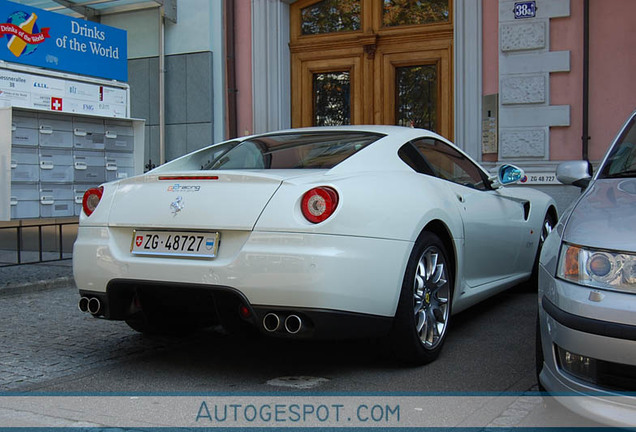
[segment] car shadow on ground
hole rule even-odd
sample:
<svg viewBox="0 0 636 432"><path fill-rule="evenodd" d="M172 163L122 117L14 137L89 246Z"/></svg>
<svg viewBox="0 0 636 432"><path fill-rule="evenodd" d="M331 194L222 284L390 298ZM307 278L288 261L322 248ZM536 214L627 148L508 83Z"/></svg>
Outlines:
<svg viewBox="0 0 636 432"><path fill-rule="evenodd" d="M141 340L153 339L165 343L166 347L161 353L142 356L123 371L113 369L112 373L119 377L116 381L121 384L142 374L162 383L161 391L213 391L296 390L303 387L273 387L266 385L273 379L284 377L318 377L334 383L320 384L321 391L340 391L342 385L348 391L500 391L509 389L520 375L530 376L534 361L533 333L534 329L535 301L532 293L509 291L496 296L453 317L444 349L440 357L433 363L416 368L396 360L392 354L390 343L381 339L330 341L303 341L242 334L227 334L216 328L202 330L182 338L134 335ZM420 382L412 382L408 377L415 369L426 373L426 379ZM525 391L531 384L526 383L518 389ZM119 386L117 391L127 391ZM451 374L455 379L446 379Z"/></svg>
<svg viewBox="0 0 636 432"><path fill-rule="evenodd" d="M73 354L77 366L71 374L20 387L26 391L127 392L260 392L283 391L367 392L388 391L445 392L526 390L534 384L534 328L536 316L536 294L509 290L452 317L445 345L439 358L428 365L415 367L401 363L394 358L390 345L386 340L376 339L333 341L299 341L241 334L227 334L214 327L182 336L150 336L136 333L122 322L105 322L87 317L84 326L91 331L91 337L83 342L82 348L91 352L85 364ZM306 377L317 378L318 387L273 385L272 381L288 378L290 383L301 382Z"/></svg>

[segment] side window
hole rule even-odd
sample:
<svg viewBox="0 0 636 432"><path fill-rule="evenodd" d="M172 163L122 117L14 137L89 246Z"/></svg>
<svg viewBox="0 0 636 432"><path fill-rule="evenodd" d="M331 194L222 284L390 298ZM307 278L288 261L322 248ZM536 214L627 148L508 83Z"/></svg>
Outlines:
<svg viewBox="0 0 636 432"><path fill-rule="evenodd" d="M443 142L430 138L425 138L412 142L413 146L424 160L424 164L431 172L436 177L479 190L487 190L488 187L484 173L471 161L459 151Z"/></svg>

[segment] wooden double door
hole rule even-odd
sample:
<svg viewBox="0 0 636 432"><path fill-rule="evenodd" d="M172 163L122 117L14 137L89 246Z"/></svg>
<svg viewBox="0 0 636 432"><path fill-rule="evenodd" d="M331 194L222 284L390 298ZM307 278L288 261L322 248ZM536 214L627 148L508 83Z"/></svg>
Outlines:
<svg viewBox="0 0 636 432"><path fill-rule="evenodd" d="M292 105L292 123L293 127L353 124L392 124L430 129L452 139L453 123L452 2L448 0L411 1L407 0L320 0L302 0L292 4L291 15Z"/></svg>

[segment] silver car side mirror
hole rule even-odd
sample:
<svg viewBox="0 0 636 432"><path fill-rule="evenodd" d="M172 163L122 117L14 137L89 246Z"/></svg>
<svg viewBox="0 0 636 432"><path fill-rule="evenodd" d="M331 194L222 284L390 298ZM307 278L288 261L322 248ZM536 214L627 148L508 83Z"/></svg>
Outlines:
<svg viewBox="0 0 636 432"><path fill-rule="evenodd" d="M585 189L589 184L592 177L592 165L587 161L569 161L558 164L556 172L557 180L563 184L576 186Z"/></svg>

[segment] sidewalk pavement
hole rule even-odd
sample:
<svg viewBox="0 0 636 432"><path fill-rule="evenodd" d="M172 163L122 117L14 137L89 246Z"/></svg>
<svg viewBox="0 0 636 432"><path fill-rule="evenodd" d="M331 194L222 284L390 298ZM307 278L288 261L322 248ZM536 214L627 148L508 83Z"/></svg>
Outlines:
<svg viewBox="0 0 636 432"><path fill-rule="evenodd" d="M71 259L65 259L65 260L0 267L0 296L18 294L45 290L74 284Z"/></svg>

